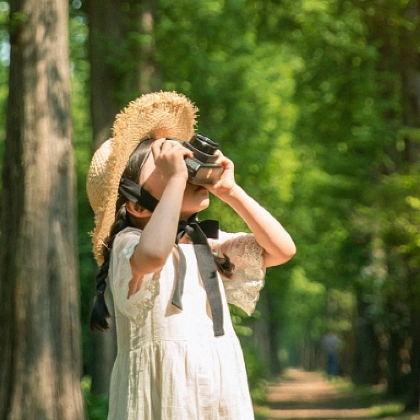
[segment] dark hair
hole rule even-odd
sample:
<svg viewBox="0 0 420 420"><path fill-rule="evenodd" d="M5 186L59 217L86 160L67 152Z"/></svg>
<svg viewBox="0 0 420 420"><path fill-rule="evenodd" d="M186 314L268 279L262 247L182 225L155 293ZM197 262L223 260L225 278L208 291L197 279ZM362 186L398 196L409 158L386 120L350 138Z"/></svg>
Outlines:
<svg viewBox="0 0 420 420"><path fill-rule="evenodd" d="M103 331L108 329L109 325L107 320L110 316L105 300L104 295L106 287L106 281L108 274L111 252L114 240L118 233L127 227L134 226L125 207L126 198L119 193L116 204L116 214L115 221L111 228L110 235L104 240L103 253L104 261L95 279L96 283L96 295L94 300L90 318L90 326L91 330L96 330ZM152 140L145 140L139 144L135 150L131 155L124 171L122 177L139 184L141 169L151 149Z"/></svg>
<svg viewBox="0 0 420 420"><path fill-rule="evenodd" d="M117 234L127 227L131 226L135 226L130 217L129 212L127 212L125 204L127 200L123 195L119 194L116 204L116 214L115 221L110 230L110 235L104 240L103 252L104 262L100 268L96 278L96 295L93 304L90 320L90 329L102 331L109 329L109 325L107 320L110 316L105 300L104 296L108 274L111 252L114 240ZM130 157L123 174L122 177L130 180L138 184L140 180L140 176L141 170L150 152L153 139L149 139L140 143ZM217 268L220 273L227 278L232 278L234 267L228 256L220 257L214 254L214 260Z"/></svg>

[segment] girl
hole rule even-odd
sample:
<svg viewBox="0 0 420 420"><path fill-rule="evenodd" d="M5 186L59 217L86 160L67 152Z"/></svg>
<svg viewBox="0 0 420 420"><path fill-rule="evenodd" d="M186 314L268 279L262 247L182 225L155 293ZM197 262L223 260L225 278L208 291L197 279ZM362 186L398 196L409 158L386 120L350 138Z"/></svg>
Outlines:
<svg viewBox="0 0 420 420"><path fill-rule="evenodd" d="M113 138L107 141L95 154L91 164L87 185L90 202L95 212L94 252L101 269L97 278L97 294L92 312L91 327L103 330L107 328L108 307L113 309L117 329L118 353L112 374L108 420L250 420L254 418L241 347L232 327L227 302L241 306L249 315L254 309L263 281L265 267L281 264L289 260L295 253L294 243L283 227L264 209L250 197L235 183L233 163L219 151L216 163L223 166L223 175L214 185L198 186L189 183L185 157L192 157L192 152L181 144L167 139L172 136L187 142L194 133L195 115L197 110L187 98L174 92L162 92L144 95L130 104L116 119ZM195 215L209 205L209 191L232 207L253 232L232 234L219 232L219 239L206 239Z"/></svg>

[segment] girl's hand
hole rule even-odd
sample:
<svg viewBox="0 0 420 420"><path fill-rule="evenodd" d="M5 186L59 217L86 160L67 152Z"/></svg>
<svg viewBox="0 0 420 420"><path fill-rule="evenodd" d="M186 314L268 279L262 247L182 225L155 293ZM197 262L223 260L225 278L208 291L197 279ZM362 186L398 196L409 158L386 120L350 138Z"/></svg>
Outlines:
<svg viewBox="0 0 420 420"><path fill-rule="evenodd" d="M222 152L218 150L216 153L218 155L218 159L214 163L224 166L224 170L219 180L215 184L211 185L205 185L206 188L213 194L219 198L223 199L229 196L233 190L237 185L235 180L234 171L234 165L232 161L225 156L224 156Z"/></svg>
<svg viewBox="0 0 420 420"><path fill-rule="evenodd" d="M184 159L186 157L192 157L193 153L176 141L170 141L163 138L153 141L151 148L155 165L161 175L162 180L166 185L172 177L180 177L186 181L188 177L188 171Z"/></svg>

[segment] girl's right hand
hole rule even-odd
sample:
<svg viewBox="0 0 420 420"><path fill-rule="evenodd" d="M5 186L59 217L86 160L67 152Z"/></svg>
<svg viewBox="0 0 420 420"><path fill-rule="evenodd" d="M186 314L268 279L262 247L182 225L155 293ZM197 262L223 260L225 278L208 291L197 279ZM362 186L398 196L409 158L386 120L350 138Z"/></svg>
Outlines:
<svg viewBox="0 0 420 420"><path fill-rule="evenodd" d="M184 159L186 157L192 157L193 155L192 151L188 149L178 142L164 139L166 138L162 138L154 141L151 147L155 165L161 174L162 180L166 185L170 179L174 177L181 177L186 181L188 177L188 171Z"/></svg>

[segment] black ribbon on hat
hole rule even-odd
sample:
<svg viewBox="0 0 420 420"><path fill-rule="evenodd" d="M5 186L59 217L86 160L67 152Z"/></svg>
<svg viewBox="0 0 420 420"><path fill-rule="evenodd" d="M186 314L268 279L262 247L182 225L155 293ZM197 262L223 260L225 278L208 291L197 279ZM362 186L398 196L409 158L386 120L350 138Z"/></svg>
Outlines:
<svg viewBox="0 0 420 420"><path fill-rule="evenodd" d="M211 249L206 238L218 238L219 226L219 221L211 220L198 221L197 214L193 214L187 221L183 220L179 221L175 243L178 244L182 237L187 234L193 243L199 270L210 306L213 320L213 327L215 336L224 336L223 321L223 308L216 267ZM151 211L155 209L159 201L133 181L122 177L119 187L119 192L129 200ZM171 303L182 311L182 301L186 270L186 258L180 246L178 246L179 256L179 267L174 291Z"/></svg>

